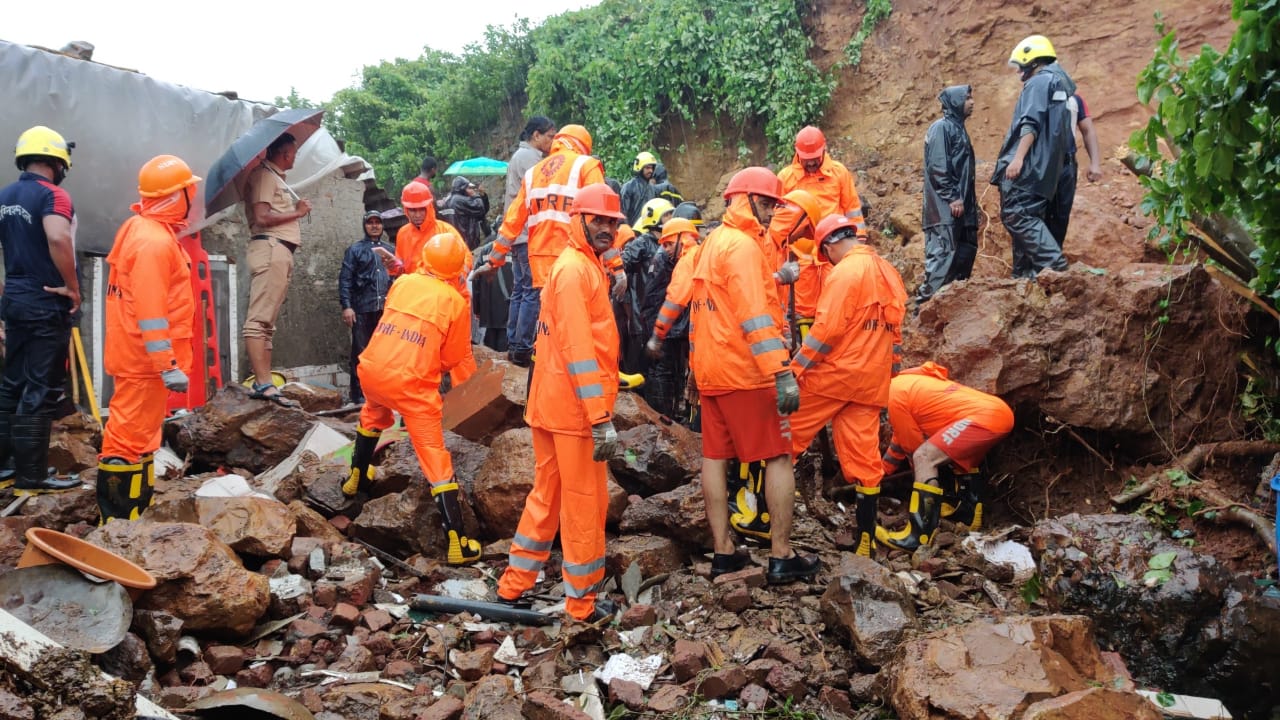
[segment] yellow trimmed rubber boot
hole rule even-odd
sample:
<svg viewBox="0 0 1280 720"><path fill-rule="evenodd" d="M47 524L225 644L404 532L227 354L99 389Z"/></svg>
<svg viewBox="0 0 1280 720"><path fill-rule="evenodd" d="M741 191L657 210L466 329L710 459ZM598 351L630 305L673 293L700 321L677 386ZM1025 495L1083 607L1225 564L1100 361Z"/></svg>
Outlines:
<svg viewBox="0 0 1280 720"><path fill-rule="evenodd" d="M909 502L908 524L900 529L893 532L877 525L876 532L876 540L882 544L911 552L929 543L939 523L943 492L936 484L936 478L931 481L914 483Z"/></svg>
<svg viewBox="0 0 1280 720"><path fill-rule="evenodd" d="M432 488L432 494L437 504L448 543L447 552L447 562L451 565L461 565L473 563L480 559L481 552L480 544L475 540L468 538L464 533L462 512L458 499L459 488L456 482L451 480Z"/></svg>
<svg viewBox="0 0 1280 720"><path fill-rule="evenodd" d="M943 505L941 516L950 520L958 525L963 525L975 533L983 528L983 509L986 492L986 479L984 474L979 468L957 477L959 488L957 495L957 502L955 506Z"/></svg>
<svg viewBox="0 0 1280 720"><path fill-rule="evenodd" d="M15 496L65 492L79 488L83 483L76 477L60 477L52 473L47 464L53 419L47 415L12 415L11 420L11 438L15 469L13 489Z"/></svg>
<svg viewBox="0 0 1280 720"><path fill-rule="evenodd" d="M344 495L351 497L362 491L367 492L375 474L375 469L371 464L382 431L368 429L358 426L357 433L352 454L352 463L348 478L342 485L341 489Z"/></svg>
<svg viewBox="0 0 1280 720"><path fill-rule="evenodd" d="M855 518L856 522L855 539L855 554L867 557L874 557L874 551L877 532L877 516L880 487L855 486L856 499Z"/></svg>
<svg viewBox="0 0 1280 720"><path fill-rule="evenodd" d="M771 526L764 488L765 463L761 461L744 463L735 460L729 463L729 476L728 481L730 513L730 525L738 533L751 540L764 544L771 543Z"/></svg>
<svg viewBox="0 0 1280 720"><path fill-rule="evenodd" d="M144 509L149 506L152 494L152 489L148 482L148 473L147 464L143 461L133 463L116 456L104 457L99 461L96 488L96 496L100 514L100 526L114 520L136 520Z"/></svg>

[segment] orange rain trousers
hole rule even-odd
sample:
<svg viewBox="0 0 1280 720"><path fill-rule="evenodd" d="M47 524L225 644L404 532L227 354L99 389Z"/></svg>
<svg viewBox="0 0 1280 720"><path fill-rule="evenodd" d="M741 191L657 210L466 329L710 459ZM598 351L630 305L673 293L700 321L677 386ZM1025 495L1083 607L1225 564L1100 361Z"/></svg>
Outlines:
<svg viewBox="0 0 1280 720"><path fill-rule="evenodd" d="M833 440L843 476L847 483L878 488L884 475L883 465L879 451L880 407L836 399L806 392L802 386L800 409L789 417L791 427L792 457L796 458L807 450L816 435L829 421L833 427Z"/></svg>
<svg viewBox="0 0 1280 720"><path fill-rule="evenodd" d="M402 389L385 388L376 383L370 385L362 366L357 368L366 399L359 418L360 427L380 432L394 425L393 407L401 413L404 425L426 479L432 487L453 479L453 467L451 455L445 446L442 422L442 399L436 387L423 392L407 392ZM434 402L427 398L427 394L435 394Z"/></svg>
<svg viewBox="0 0 1280 720"><path fill-rule="evenodd" d="M109 405L109 417L104 429L100 458L119 457L130 463L138 463L142 457L159 449L162 443L162 425L166 415L169 394L159 374L147 376L118 376L114 378L114 389ZM179 367L190 373L192 361L192 347L190 342L179 342L173 349Z"/></svg>
<svg viewBox="0 0 1280 720"><path fill-rule="evenodd" d="M498 594L504 598L515 599L534 586L540 571L548 559L558 530L560 534L563 555L562 573L568 614L579 620L588 620L594 609L597 585L604 579L605 527L608 504L606 463L592 461L592 438L552 432L535 427L531 429L536 460L534 486L528 496L510 551L510 563L499 581Z"/></svg>

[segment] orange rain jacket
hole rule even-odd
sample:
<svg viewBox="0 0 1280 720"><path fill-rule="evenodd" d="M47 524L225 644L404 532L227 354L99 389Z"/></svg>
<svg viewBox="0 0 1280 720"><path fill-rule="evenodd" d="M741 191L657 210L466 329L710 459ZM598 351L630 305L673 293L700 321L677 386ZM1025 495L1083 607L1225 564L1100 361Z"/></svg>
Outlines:
<svg viewBox="0 0 1280 720"><path fill-rule="evenodd" d="M795 359L796 375L802 391L836 399L883 407L889 403L889 381L900 364L901 324L905 314L907 295L898 272L869 246L857 245L831 270L818 304L814 322Z"/></svg>
<svg viewBox="0 0 1280 720"><path fill-rule="evenodd" d="M509 254L511 243L528 225L528 251L532 287L539 288L545 286L552 264L569 243L570 211L577 190L591 184L604 182L605 176L602 162L590 156L577 153L569 143L556 139L549 155L526 172L520 190L508 208L494 246L494 253ZM617 263L620 268L622 258L618 256Z"/></svg>
<svg viewBox="0 0 1280 720"><path fill-rule="evenodd" d="M543 289L534 350L537 358L524 418L531 427L562 434L589 437L592 426L610 420L618 392L618 360L620 340L609 297L609 278L603 264L590 247L580 223L574 222L568 226L568 247L552 265Z"/></svg>
<svg viewBox="0 0 1280 720"><path fill-rule="evenodd" d="M466 245L460 233L450 224L437 218L433 205L428 205L426 218L420 227L416 227L411 223L407 223L398 230L395 240L397 258L402 264L401 274L411 274L422 270L422 250L428 240L438 234L447 233L455 236Z"/></svg>
<svg viewBox="0 0 1280 720"><path fill-rule="evenodd" d="M383 313L368 346L359 358L362 384L381 386L384 395L413 395L423 397L429 404L440 406L442 402L438 390L443 373L451 372L455 386L465 381L475 367L472 353L468 304L453 285L419 271L401 277L390 288Z"/></svg>
<svg viewBox="0 0 1280 720"><path fill-rule="evenodd" d="M190 270L190 258L178 242L174 226L181 218L167 218L149 213L147 199L131 208L137 213L121 225L107 259L110 269L106 303L106 329L104 351L104 368L112 377L158 377L159 373L176 367L191 376L192 346L195 307Z"/></svg>
<svg viewBox="0 0 1280 720"><path fill-rule="evenodd" d="M796 189L807 190L818 200L821 218L830 214L849 215L851 220L856 224L859 234L865 235L867 231L860 201L856 188L853 175L843 164L826 154L816 174L806 174L798 156L793 156L793 162L778 173L784 194Z"/></svg>
<svg viewBox="0 0 1280 720"><path fill-rule="evenodd" d="M653 332L659 339L665 339L676 322L689 304L693 293L693 272L701 246L695 241L685 245L673 269L663 304L660 308Z"/></svg>
<svg viewBox="0 0 1280 720"><path fill-rule="evenodd" d="M950 380L947 368L930 361L918 367L905 369L892 380L888 402L889 418L893 432L889 452L885 456L886 463L900 465L930 437L967 418L974 424L997 434L1009 433L1015 424L1011 408L1000 398L960 384Z"/></svg>
<svg viewBox="0 0 1280 720"><path fill-rule="evenodd" d="M733 197L723 218L723 224L710 234L699 249L693 273L693 289L691 303L691 364L700 391L709 396L733 391L773 387L775 374L788 369L791 362L781 333L785 323L777 285L771 275L776 270L774 249L766 231L753 216L745 193Z"/></svg>

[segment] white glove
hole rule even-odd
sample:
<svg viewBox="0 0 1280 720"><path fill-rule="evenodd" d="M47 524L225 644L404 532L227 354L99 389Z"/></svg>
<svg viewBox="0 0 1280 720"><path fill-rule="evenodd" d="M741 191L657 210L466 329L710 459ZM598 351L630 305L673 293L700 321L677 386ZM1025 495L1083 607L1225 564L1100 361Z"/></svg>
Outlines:
<svg viewBox="0 0 1280 720"><path fill-rule="evenodd" d="M175 392L187 392L189 385L189 380L187 375L179 368L172 368L161 373L161 377L164 385L168 390Z"/></svg>
<svg viewBox="0 0 1280 720"><path fill-rule="evenodd" d="M662 354L663 340L655 334L650 337L646 343L646 351L649 357L655 359L659 358Z"/></svg>
<svg viewBox="0 0 1280 720"><path fill-rule="evenodd" d="M619 445L618 434L612 422L606 421L592 426L593 451L592 460L599 462L607 461L616 453Z"/></svg>
<svg viewBox="0 0 1280 720"><path fill-rule="evenodd" d="M798 263L794 260L784 263L774 275L775 280L780 284L785 285L790 285L795 283L798 279L800 271Z"/></svg>

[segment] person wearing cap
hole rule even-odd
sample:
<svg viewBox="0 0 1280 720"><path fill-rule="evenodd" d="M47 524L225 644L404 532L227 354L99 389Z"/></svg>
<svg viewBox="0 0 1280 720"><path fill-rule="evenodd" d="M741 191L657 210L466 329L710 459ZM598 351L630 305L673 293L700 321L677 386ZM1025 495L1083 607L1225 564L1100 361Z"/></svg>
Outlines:
<svg viewBox="0 0 1280 720"><path fill-rule="evenodd" d="M254 378L251 397L267 400L285 407L298 407L296 402L284 396L272 381L272 342L279 313L286 297L294 263L294 255L302 242L300 220L311 211L310 202L297 196L285 181L285 173L293 167L298 151L296 140L290 133L284 133L267 147L265 160L249 174L245 192L245 211L251 234L246 260L251 276L248 307L242 333L246 351Z"/></svg>
<svg viewBox="0 0 1280 720"><path fill-rule="evenodd" d="M736 173L725 190L727 206L722 225L710 233L696 254L691 302L691 364L701 397L703 460L701 477L707 517L714 543L712 575L740 570L751 562L749 555L737 552L731 531L726 479L729 460L765 463L765 490L772 521L767 582L780 584L813 577L821 567L819 559L795 554L790 543L795 487L791 456L792 446L788 417L800 407L800 395L783 335L784 318L776 281L777 254L766 231L783 194L780 179L764 167L750 167Z"/></svg>
<svg viewBox="0 0 1280 720"><path fill-rule="evenodd" d="M143 164L138 177L139 202L131 206L134 213L118 230L107 259L110 270L105 307L106 322L103 362L114 383L109 416L104 430L97 476L97 500L102 522L137 519L151 504L154 484L154 453L159 449L169 392L187 392L192 367L195 306L189 256L178 241L178 234L186 228L200 178L178 156L160 155Z"/></svg>
<svg viewBox="0 0 1280 720"><path fill-rule="evenodd" d="M365 401L358 374L359 357L368 344L381 316L391 281L388 266L396 248L383 240L383 222L379 212L370 210L363 215L363 236L346 249L339 276L339 296L344 324L351 329L350 374L350 403L361 404Z"/></svg>
<svg viewBox="0 0 1280 720"><path fill-rule="evenodd" d="M562 570L566 613L576 620L596 620L606 612L596 608L597 590L605 578L605 523L609 501L606 463L618 450L618 436L612 420L618 389L619 334L609 305L610 273L602 259L611 250L622 215L619 196L601 182L578 189L569 213L567 246L551 266L543 289L536 344L537 370L533 372L524 417L532 431L535 466L534 485L527 498L509 553L509 564L498 582L498 600L515 605L535 584L559 532L563 555Z"/></svg>
<svg viewBox="0 0 1280 720"><path fill-rule="evenodd" d="M866 237L867 231L861 204L852 172L829 154L825 137L821 130L812 126L806 126L797 133L795 144L795 154L791 163L778 173L785 194L797 189L807 190L817 200L819 216L824 217L831 214L844 215L854 222L859 234Z"/></svg>
<svg viewBox="0 0 1280 720"><path fill-rule="evenodd" d="M852 220L834 213L821 220L816 235L820 241L818 253L833 266L824 282L813 323L793 361L800 390L800 410L791 417L792 454L798 457L829 422L832 426L834 443L844 480L856 487L856 555L871 556L876 530L876 509L883 468L879 453L880 412L888 405L890 379L899 369L902 336L901 327L908 297L898 271L861 239Z"/></svg>
<svg viewBox="0 0 1280 720"><path fill-rule="evenodd" d="M625 222L633 227L637 226L641 219L642 210L646 204L657 196L654 178L658 162L656 156L647 150L637 154L633 161L633 175L622 187L620 193L622 200L622 211L626 217Z"/></svg>
<svg viewBox="0 0 1280 720"><path fill-rule="evenodd" d="M74 246L75 216L71 197L61 185L71 167L72 144L49 127L35 126L20 134L15 149L15 163L20 173L18 180L0 190L0 243L3 247L5 274L0 311L6 329L3 379L0 383L0 467L0 487L16 484L16 490L27 493L70 490L80 485L78 480L49 477L46 471L52 424L65 398L66 371L71 329L81 301Z"/></svg>

